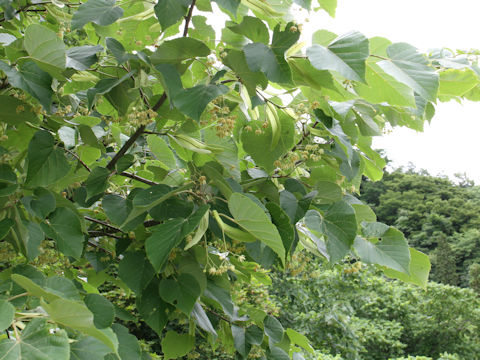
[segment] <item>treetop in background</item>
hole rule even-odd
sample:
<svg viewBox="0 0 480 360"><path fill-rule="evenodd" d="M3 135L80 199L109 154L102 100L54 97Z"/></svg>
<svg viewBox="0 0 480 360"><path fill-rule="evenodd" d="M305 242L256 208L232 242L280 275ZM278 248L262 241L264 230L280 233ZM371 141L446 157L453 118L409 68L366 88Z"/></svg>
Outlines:
<svg viewBox="0 0 480 360"><path fill-rule="evenodd" d="M294 252L306 249L334 264L349 256L377 266L388 276L425 286L430 266L427 256L409 246L401 231L376 221L375 213L356 197L363 176L379 181L385 162L371 147L372 138L392 126L406 126L419 130L433 115L436 100L479 99L479 80L475 54L437 50L425 56L412 46L354 32L338 36L320 28L309 45L299 42L302 26L291 20L290 7L295 4L311 11L324 10L334 16L337 1L193 0L110 0L66 1L0 0L0 133L0 235L3 253L0 278L0 328L10 335L0 340L0 359L147 359L162 353L166 360L197 354L199 341L235 354L236 358L299 359L312 350L306 337L292 329L285 329L273 315L236 297L240 284L271 283L266 269L287 267ZM222 12L228 19L218 32L206 20ZM140 323L143 333L129 333L134 323ZM12 248L23 257L14 258Z"/></svg>

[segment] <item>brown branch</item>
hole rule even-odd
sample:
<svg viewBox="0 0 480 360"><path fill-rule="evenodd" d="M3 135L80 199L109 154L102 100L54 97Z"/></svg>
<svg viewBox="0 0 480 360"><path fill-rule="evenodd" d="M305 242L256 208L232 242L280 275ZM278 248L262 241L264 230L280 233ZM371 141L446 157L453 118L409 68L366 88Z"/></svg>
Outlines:
<svg viewBox="0 0 480 360"><path fill-rule="evenodd" d="M122 172L117 175L119 175L130 178L134 180L136 180L151 186L158 185L157 183L133 174L126 172Z"/></svg>
<svg viewBox="0 0 480 360"><path fill-rule="evenodd" d="M125 233L124 231L119 228L109 224L108 223L88 216L84 216L84 218L88 221L96 223L100 225L102 225L116 231L116 232L120 232Z"/></svg>
<svg viewBox="0 0 480 360"><path fill-rule="evenodd" d="M188 36L188 31L190 22L193 14L193 10L195 6L196 2L196 0L193 0L191 4L187 15L185 18L185 23L184 27L183 36L184 37Z"/></svg>
<svg viewBox="0 0 480 360"><path fill-rule="evenodd" d="M107 165L106 168L111 171L113 171L115 167L116 164L120 159L129 149L142 134L145 129L146 125L141 125L131 137L126 141L122 147L115 155L112 159Z"/></svg>
<svg viewBox="0 0 480 360"><path fill-rule="evenodd" d="M164 92L161 96L159 100L157 102L152 108L152 110L157 111L163 104L166 101L167 97L166 92Z"/></svg>

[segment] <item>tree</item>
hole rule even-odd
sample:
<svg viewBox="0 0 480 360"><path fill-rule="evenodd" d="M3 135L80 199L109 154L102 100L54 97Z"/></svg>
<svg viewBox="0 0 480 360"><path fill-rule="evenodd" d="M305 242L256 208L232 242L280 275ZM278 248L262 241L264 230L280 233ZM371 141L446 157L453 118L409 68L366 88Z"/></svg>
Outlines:
<svg viewBox="0 0 480 360"><path fill-rule="evenodd" d="M288 20L291 1L229 0L172 0L144 1L86 0L17 1L2 0L0 61L1 141L0 232L4 259L1 281L0 326L10 336L0 340L0 355L9 359L145 359L162 353L165 359L177 358L199 349L195 344L205 338L212 348L220 346L244 359L251 352L270 359L283 359L310 348L304 335L284 328L276 318L259 308L231 299L240 283L271 282L263 268L283 268L295 251L305 248L335 264L349 254L383 269L386 275L425 286L430 265L427 256L409 247L400 230L377 222L372 210L355 198L363 175L379 181L385 162L371 147L371 137L380 135L386 123L418 129L433 116L435 101L476 97L478 81L471 55L440 50L424 56L411 46L353 32L339 36L323 31L316 32L306 52L299 41L301 25ZM230 19L218 33L198 11L225 13ZM318 7L334 15L336 2L320 0ZM312 1L294 1L310 11Z"/></svg>

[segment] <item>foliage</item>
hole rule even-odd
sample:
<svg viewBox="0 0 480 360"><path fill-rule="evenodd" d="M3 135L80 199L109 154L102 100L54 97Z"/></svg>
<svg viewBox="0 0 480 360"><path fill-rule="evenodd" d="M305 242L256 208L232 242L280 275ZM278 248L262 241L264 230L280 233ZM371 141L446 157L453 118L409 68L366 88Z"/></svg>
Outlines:
<svg viewBox="0 0 480 360"><path fill-rule="evenodd" d="M274 277L274 285L270 293L281 309L280 319L285 326L292 327L307 335L315 348L324 353L339 356L343 359L391 359L416 355L431 359L449 359L440 354L447 352L463 359L477 359L479 354L480 300L472 290L430 282L425 290L397 281L388 281L377 272L359 262L337 266L330 270L309 257L296 259L299 267L294 267L285 273L277 273Z"/></svg>
<svg viewBox="0 0 480 360"><path fill-rule="evenodd" d="M377 222L372 210L355 198L363 175L379 181L385 162L371 147L371 137L380 135L387 124L421 128L424 121L433 118L435 101L473 97L478 83L476 58L443 50L424 55L409 45L378 38L368 39L357 31L331 38L326 32L315 33L312 45L304 49L300 40L301 24L290 21L292 1L228 0L160 0L156 1L74 0L2 0L0 20L0 132L0 239L7 256L2 265L0 289L2 318L7 320L9 338L0 339L0 357L11 359L147 359L151 356L169 358L198 355L199 342L241 359L251 354L268 359L285 359L311 350L307 340L292 329L286 329L269 313L232 296L242 284L271 283L263 268L284 268L296 250L304 247L334 263L350 254L377 266L389 276L425 286L430 264L425 254L410 248L399 230ZM336 1L321 1L313 7L335 14ZM228 17L220 32L207 23L207 16L217 18ZM39 258L56 256L58 263L46 267ZM294 1L310 11L312 1ZM12 253L23 255L21 263Z"/></svg>
<svg viewBox="0 0 480 360"><path fill-rule="evenodd" d="M386 173L381 181L374 183L366 180L362 184L361 199L371 205L375 212L379 221L397 227L405 233L410 245L427 253L432 259L431 279L447 284L469 286L469 266L480 261L480 234L478 230L480 222L480 189L469 180L459 176L457 184L446 178L435 177L422 170L417 172L413 169L398 169L390 173Z"/></svg>

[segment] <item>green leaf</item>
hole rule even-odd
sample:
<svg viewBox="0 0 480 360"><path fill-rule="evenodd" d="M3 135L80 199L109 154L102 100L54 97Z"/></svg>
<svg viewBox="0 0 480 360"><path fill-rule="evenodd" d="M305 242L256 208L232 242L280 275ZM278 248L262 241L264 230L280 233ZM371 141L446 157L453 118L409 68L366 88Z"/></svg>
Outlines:
<svg viewBox="0 0 480 360"><path fill-rule="evenodd" d="M224 9L231 13L235 18L239 6L241 2L239 1L241 0L214 0L212 1L216 2L221 9Z"/></svg>
<svg viewBox="0 0 480 360"><path fill-rule="evenodd" d="M430 261L428 255L424 254L423 253L412 248L409 248L410 254L409 275L389 268L384 268L384 274L389 277L401 280L402 281L407 282L426 288L428 282L428 278L431 267Z"/></svg>
<svg viewBox="0 0 480 360"><path fill-rule="evenodd" d="M0 240L4 240L2 239L7 235L10 230L10 228L14 225L14 221L8 218L7 218L0 220Z"/></svg>
<svg viewBox="0 0 480 360"><path fill-rule="evenodd" d="M333 82L333 78L329 71L323 70L318 70L312 66L310 62L306 59L297 58L293 59L289 59L288 62L292 71L292 75L295 85L300 86L307 86L317 90L321 90L325 88L330 89L336 91L336 89Z"/></svg>
<svg viewBox="0 0 480 360"><path fill-rule="evenodd" d="M230 89L224 85L216 85L210 84L208 85L199 85L179 91L173 99L173 102L176 108L184 114L192 118L197 121L199 121L202 114L208 104L213 100L222 95L226 94Z"/></svg>
<svg viewBox="0 0 480 360"><path fill-rule="evenodd" d="M21 89L25 91L37 99L47 112L50 112L51 107L53 91L51 87L52 81L52 77L47 73L40 69L36 63L32 61L28 61L21 64L18 71L13 67L9 66L0 60L0 70L3 71L8 78L9 83L14 87Z"/></svg>
<svg viewBox="0 0 480 360"><path fill-rule="evenodd" d="M58 77L59 73L66 69L66 53L65 46L61 38L59 38L55 32L44 26L37 24L30 24L25 31L24 46L31 57L41 69L47 72L54 77ZM59 75L61 79L63 76Z"/></svg>
<svg viewBox="0 0 480 360"><path fill-rule="evenodd" d="M163 31L176 23L183 18L186 14L188 10L191 0L159 0L154 7L155 13Z"/></svg>
<svg viewBox="0 0 480 360"><path fill-rule="evenodd" d="M5 300L0 300L0 331L2 332L10 327L15 315L15 307L9 302Z"/></svg>
<svg viewBox="0 0 480 360"><path fill-rule="evenodd" d="M265 333L269 338L272 343L278 343L282 341L284 333L284 329L282 325L275 317L268 315L264 320L264 331Z"/></svg>
<svg viewBox="0 0 480 360"><path fill-rule="evenodd" d="M156 271L159 272L167 260L170 253L173 248L179 245L182 239L181 235L184 222L185 219L177 218L175 219L167 220L166 222L156 227L155 230L150 237L146 240L145 247L148 258Z"/></svg>
<svg viewBox="0 0 480 360"><path fill-rule="evenodd" d="M317 198L321 199L323 203L329 203L336 202L341 200L343 196L342 188L337 184L332 182L324 181L316 181L315 184L315 188L317 191Z"/></svg>
<svg viewBox="0 0 480 360"><path fill-rule="evenodd" d="M39 186L46 187L64 177L71 170L63 151L55 146L55 141L52 135L47 131L42 130L35 133L29 144L27 153L28 167L26 180L26 184L30 186Z"/></svg>
<svg viewBox="0 0 480 360"><path fill-rule="evenodd" d="M60 298L60 295L46 290L44 286L40 286L37 281L35 282L30 279L29 278L19 274L12 274L11 276L12 280L26 290L29 294L37 297L46 299L48 301L52 301Z"/></svg>
<svg viewBox="0 0 480 360"><path fill-rule="evenodd" d="M327 251L330 257L332 263L339 261L347 254L353 244L356 234L357 226L354 209L347 202L340 201L328 207L323 216L316 210L308 210L305 217L306 226L310 229L327 237Z"/></svg>
<svg viewBox="0 0 480 360"><path fill-rule="evenodd" d="M385 266L394 270L408 274L409 270L410 256L409 248L406 240L401 232L391 226L385 233L381 235L381 241L373 243L359 236L355 237L354 248L355 250L363 262Z"/></svg>
<svg viewBox="0 0 480 360"><path fill-rule="evenodd" d="M365 82L365 62L369 55L369 45L368 40L365 36L358 32L351 32L338 37L326 47L321 46L316 44L307 49L307 56L313 66L319 70L327 70L336 71L347 79Z"/></svg>
<svg viewBox="0 0 480 360"><path fill-rule="evenodd" d="M119 7L115 7L115 0L90 0L78 7L77 11L73 15L71 26L72 30L80 29L88 23L92 22L98 25L105 26L111 25L123 16L123 9Z"/></svg>
<svg viewBox="0 0 480 360"><path fill-rule="evenodd" d="M142 351L137 339L134 335L130 334L128 330L125 326L118 324L114 324L112 327L118 339L118 353L121 360L137 360L141 358Z"/></svg>
<svg viewBox="0 0 480 360"><path fill-rule="evenodd" d="M56 206L56 202L54 194L50 191L44 188L36 188L32 196L23 197L22 202L27 210L33 215L37 216L42 219L45 219L49 214L55 210Z"/></svg>
<svg viewBox="0 0 480 360"><path fill-rule="evenodd" d="M93 64L97 63L98 59L97 53L103 50L103 47L100 45L92 46L84 45L86 46L70 47L66 52L66 67L75 69L80 71L89 69Z"/></svg>
<svg viewBox="0 0 480 360"><path fill-rule="evenodd" d="M101 341L106 345L114 352L116 352L118 345L117 338L111 329L107 329L101 330L96 328L94 324L94 316L90 310L85 305L75 301L64 299L57 299L47 303L42 301L42 306L47 312L53 321L61 325L66 326L79 331L85 334L92 336Z"/></svg>
<svg viewBox="0 0 480 360"><path fill-rule="evenodd" d="M266 206L272 218L272 222L276 227L282 239L283 246L287 254L290 252L293 243L295 239L295 230L293 226L290 222L290 218L286 213L280 206L273 202L267 202Z"/></svg>
<svg viewBox="0 0 480 360"><path fill-rule="evenodd" d="M265 151L265 144L271 144L273 135L271 127L263 128L262 126L263 122L259 121L252 121L247 125L250 125L252 129L251 131L242 130L241 139L244 150L251 156L257 165L262 167L269 173L273 172L275 168L274 162L285 154L293 147L295 130L294 127L294 120L287 115L282 111L278 111L281 133L280 138L276 146L272 149L268 151ZM257 130L263 131L258 135Z"/></svg>
<svg viewBox="0 0 480 360"><path fill-rule="evenodd" d="M154 279L141 293L141 295L137 297L136 305L140 314L147 324L160 336L168 320L168 313L171 309L169 304L165 303L160 297L158 289L158 280Z"/></svg>
<svg viewBox="0 0 480 360"><path fill-rule="evenodd" d="M246 61L245 53L239 50L231 49L227 51L227 56L222 60L224 64L233 70L237 76L241 79L243 83L246 87L250 96L256 96L256 87L259 85L262 89L266 88L268 84L268 80L262 72L258 71L254 72L250 70Z"/></svg>
<svg viewBox="0 0 480 360"><path fill-rule="evenodd" d="M160 74L159 79L166 93L171 105L174 106L173 100L178 93L183 90L183 86L178 70L171 64L163 63L155 66L155 68Z"/></svg>
<svg viewBox="0 0 480 360"><path fill-rule="evenodd" d="M46 319L40 318L33 318L27 325L17 340L9 339L4 339L0 340L0 359L5 360L21 360L25 359L32 360L70 360L68 337L64 330L51 331L52 329L47 323Z"/></svg>
<svg viewBox="0 0 480 360"><path fill-rule="evenodd" d="M115 39L110 37L106 37L105 41L107 48L111 51L118 63L120 65L129 60L132 60L138 58L133 54L127 53L122 43Z"/></svg>
<svg viewBox="0 0 480 360"><path fill-rule="evenodd" d="M102 201L102 205L108 218L114 223L119 225L123 224L131 210L132 206L130 201L121 197L121 196L113 194L108 194L103 197Z"/></svg>
<svg viewBox="0 0 480 360"><path fill-rule="evenodd" d="M67 299L76 300L80 300L80 296L78 290L75 286L71 280L61 276L52 276L47 278L44 288L45 291L58 297L62 297Z"/></svg>
<svg viewBox="0 0 480 360"><path fill-rule="evenodd" d="M291 83L291 73L288 65L285 60L280 57L278 57L272 49L263 43L253 43L245 46L243 50L249 69L253 72L263 72L270 81L278 83Z"/></svg>
<svg viewBox="0 0 480 360"><path fill-rule="evenodd" d="M244 36L253 41L251 42L263 43L267 45L269 44L269 33L266 25L259 19L255 17L249 16L244 16L240 24L226 25L230 30L236 33Z"/></svg>
<svg viewBox="0 0 480 360"><path fill-rule="evenodd" d="M176 168L177 164L172 150L168 146L165 140L159 136L153 135L148 135L147 138L147 142L151 151L160 162L168 169L172 169Z"/></svg>
<svg viewBox="0 0 480 360"><path fill-rule="evenodd" d="M291 343L299 346L310 353L314 354L314 350L310 344L308 338L304 335L290 328L289 327L286 331Z"/></svg>
<svg viewBox="0 0 480 360"><path fill-rule="evenodd" d="M75 212L69 208L65 207L58 207L49 218L50 226L48 230L44 227L47 236L52 237L56 242L59 250L64 254L79 259L82 255L84 243L84 236L80 220Z"/></svg>
<svg viewBox="0 0 480 360"><path fill-rule="evenodd" d="M272 224L270 220L263 210L252 200L248 197L239 193L233 193L228 201L228 207L236 222L244 229L256 238L272 249L280 258L283 264L285 263L285 249L283 245L282 239L276 227Z"/></svg>
<svg viewBox="0 0 480 360"><path fill-rule="evenodd" d="M81 339L70 344L70 360L104 360L105 354L111 353L111 349L102 342L91 336L88 336Z"/></svg>
<svg viewBox="0 0 480 360"><path fill-rule="evenodd" d="M391 45L387 49L387 53L390 58L389 60L383 60L377 63L380 68L386 73L393 77L398 81L412 88L417 93L427 100L431 101L435 101L439 85L439 77L434 68L428 66L428 62L423 55L419 54L416 48L406 43L396 43Z"/></svg>
<svg viewBox="0 0 480 360"><path fill-rule="evenodd" d="M141 251L134 252L130 252L126 253L120 262L118 271L120 279L137 294L141 293L151 281L155 274L155 270L147 259L145 253Z"/></svg>
<svg viewBox="0 0 480 360"><path fill-rule="evenodd" d="M176 280L172 279L164 279L160 282L159 289L160 297L165 301L175 306L186 315L189 316L193 309L195 304L201 293L201 288L194 276L183 272Z"/></svg>
<svg viewBox="0 0 480 360"><path fill-rule="evenodd" d="M32 107L28 104L12 96L4 95L0 95L0 102L2 105L0 108L0 120L5 123L11 125L17 126L27 121L29 122L36 123L38 119L36 114L33 111Z"/></svg>
<svg viewBox="0 0 480 360"><path fill-rule="evenodd" d="M207 281L207 287L204 292L203 296L213 300L219 304L226 315L227 314L230 318L233 318L235 314L234 311L234 305L231 298L229 291L217 285L211 281Z"/></svg>
<svg viewBox="0 0 480 360"><path fill-rule="evenodd" d="M415 107L415 99L412 89L408 86L396 80L392 77L384 72L376 63L367 63L366 74L366 80L367 84L358 83L355 87L356 92L367 101L371 103L378 103L387 102L393 106L400 106Z"/></svg>
<svg viewBox="0 0 480 360"><path fill-rule="evenodd" d="M193 349L194 343L194 338L187 334L179 334L173 331L168 331L164 337L161 342L162 350L164 354L164 359L167 360L172 359L176 359L183 356L187 354Z"/></svg>
<svg viewBox="0 0 480 360"><path fill-rule="evenodd" d="M323 10L324 9L331 17L335 17L335 16L337 5L337 0L318 0L319 4Z"/></svg>
<svg viewBox="0 0 480 360"><path fill-rule="evenodd" d="M102 329L107 328L111 326L113 322L115 314L113 304L103 296L95 293L91 293L86 295L84 301L88 309L93 313L94 317L94 324L97 328Z"/></svg>
<svg viewBox="0 0 480 360"><path fill-rule="evenodd" d="M97 195L104 193L108 186L108 179L110 175L110 171L103 167L95 167L90 173L86 180L85 185L87 192L87 196L86 201Z"/></svg>
<svg viewBox="0 0 480 360"><path fill-rule="evenodd" d="M237 351L243 358L247 357L251 349L251 345L250 344L246 342L245 335L245 328L234 325L231 325L231 330L233 338L234 346Z"/></svg>
<svg viewBox="0 0 480 360"><path fill-rule="evenodd" d="M462 96L469 91L479 84L479 79L477 75L473 70L469 69L447 69L447 70L440 72L440 81L438 93L439 95L450 96Z"/></svg>
<svg viewBox="0 0 480 360"><path fill-rule="evenodd" d="M197 57L207 57L210 53L210 49L202 41L187 37L183 37L163 42L151 56L151 60L154 65L165 62L172 62L174 63Z"/></svg>
<svg viewBox="0 0 480 360"><path fill-rule="evenodd" d="M262 329L255 325L250 325L246 330L245 336L248 343L254 345L261 345L263 341L264 335L264 333Z"/></svg>
<svg viewBox="0 0 480 360"><path fill-rule="evenodd" d="M201 305L197 302L196 302L194 306L194 308L190 315L201 328L216 337L218 335L213 326L205 311Z"/></svg>
<svg viewBox="0 0 480 360"><path fill-rule="evenodd" d="M113 89L121 84L125 81L131 78L136 71L135 70L128 73L117 79L113 78L103 79L96 83L94 87L87 90L87 95L88 105L89 109L91 109L99 95L103 95L107 94L113 90Z"/></svg>

